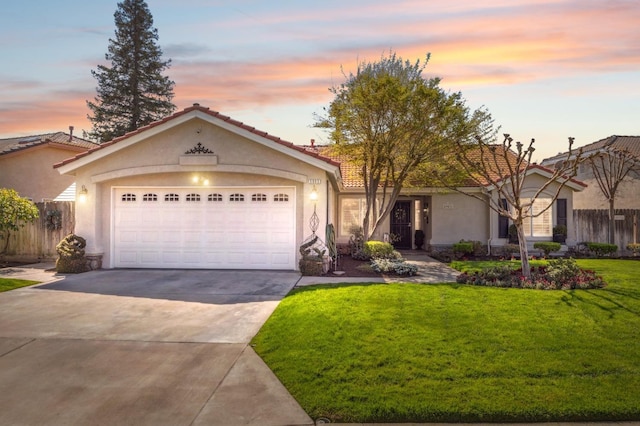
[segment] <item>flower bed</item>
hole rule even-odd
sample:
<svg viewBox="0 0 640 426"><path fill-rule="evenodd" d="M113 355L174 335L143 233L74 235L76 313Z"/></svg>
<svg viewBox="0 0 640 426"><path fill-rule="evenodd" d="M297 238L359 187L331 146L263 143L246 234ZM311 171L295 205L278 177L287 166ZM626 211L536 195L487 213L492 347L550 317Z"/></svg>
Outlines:
<svg viewBox="0 0 640 426"><path fill-rule="evenodd" d="M574 259L550 260L546 266L531 267L531 279L523 277L521 269L514 269L507 265L488 268L480 272L468 273L463 273L458 276L457 282L471 285L501 287L552 290L589 289L606 287L604 280L593 271L580 269Z"/></svg>

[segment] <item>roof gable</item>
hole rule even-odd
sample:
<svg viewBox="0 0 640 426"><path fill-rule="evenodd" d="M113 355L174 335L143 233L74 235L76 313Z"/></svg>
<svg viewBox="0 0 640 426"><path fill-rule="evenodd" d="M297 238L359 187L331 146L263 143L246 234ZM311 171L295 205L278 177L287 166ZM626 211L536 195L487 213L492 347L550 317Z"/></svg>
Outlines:
<svg viewBox="0 0 640 426"><path fill-rule="evenodd" d="M54 165L55 168L62 168L61 173L66 173L81 167L119 150L127 147L186 122L198 118L202 119L208 122L278 151L329 171L334 171L338 168L339 163L320 154L308 152L302 147L262 131L202 106L196 104L167 117L107 142L103 143L96 147Z"/></svg>
<svg viewBox="0 0 640 426"><path fill-rule="evenodd" d="M584 156L587 156L594 152L606 149L625 150L640 159L640 136L621 136L613 135L578 148L582 150ZM553 164L559 160L566 158L567 153L565 152L542 160L542 164Z"/></svg>
<svg viewBox="0 0 640 426"><path fill-rule="evenodd" d="M0 139L0 155L4 155L23 151L37 147L50 146L71 151L86 151L99 145L95 143L63 132L56 132L37 135L33 135L11 138Z"/></svg>

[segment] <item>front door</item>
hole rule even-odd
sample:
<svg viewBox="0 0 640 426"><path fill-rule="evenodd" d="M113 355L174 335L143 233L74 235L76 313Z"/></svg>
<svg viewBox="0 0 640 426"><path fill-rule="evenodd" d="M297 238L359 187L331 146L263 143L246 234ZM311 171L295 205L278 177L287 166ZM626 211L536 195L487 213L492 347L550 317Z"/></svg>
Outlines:
<svg viewBox="0 0 640 426"><path fill-rule="evenodd" d="M394 247L397 249L411 249L412 247L411 228L411 201L396 201L393 209L391 213L391 227L390 231L394 238Z"/></svg>

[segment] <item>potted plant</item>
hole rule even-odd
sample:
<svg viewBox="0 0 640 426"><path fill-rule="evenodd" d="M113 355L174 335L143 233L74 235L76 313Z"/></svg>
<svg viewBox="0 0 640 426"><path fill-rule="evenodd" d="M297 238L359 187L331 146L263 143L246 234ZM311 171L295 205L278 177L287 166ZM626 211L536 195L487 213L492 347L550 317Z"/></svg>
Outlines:
<svg viewBox="0 0 640 426"><path fill-rule="evenodd" d="M424 240L425 236L424 232L421 230L416 230L415 233L414 237L415 241L415 244L418 250L421 250L424 244Z"/></svg>
<svg viewBox="0 0 640 426"><path fill-rule="evenodd" d="M553 229L553 241L559 243L563 244L566 242L567 232L567 227L564 225L556 225Z"/></svg>

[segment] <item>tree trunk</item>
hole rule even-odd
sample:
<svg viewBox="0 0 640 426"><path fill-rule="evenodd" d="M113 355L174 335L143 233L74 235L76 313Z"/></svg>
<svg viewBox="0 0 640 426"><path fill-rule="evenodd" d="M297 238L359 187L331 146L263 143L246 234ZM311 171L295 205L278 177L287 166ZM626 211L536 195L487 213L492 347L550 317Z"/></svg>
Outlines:
<svg viewBox="0 0 640 426"><path fill-rule="evenodd" d="M614 202L614 198L610 198L609 201L609 222L608 243L611 244L615 244L615 217Z"/></svg>
<svg viewBox="0 0 640 426"><path fill-rule="evenodd" d="M520 252L522 271L523 276L529 279L531 278L531 271L528 256L528 250L527 246L526 237L524 230L523 224L521 223L515 223L518 235Z"/></svg>

